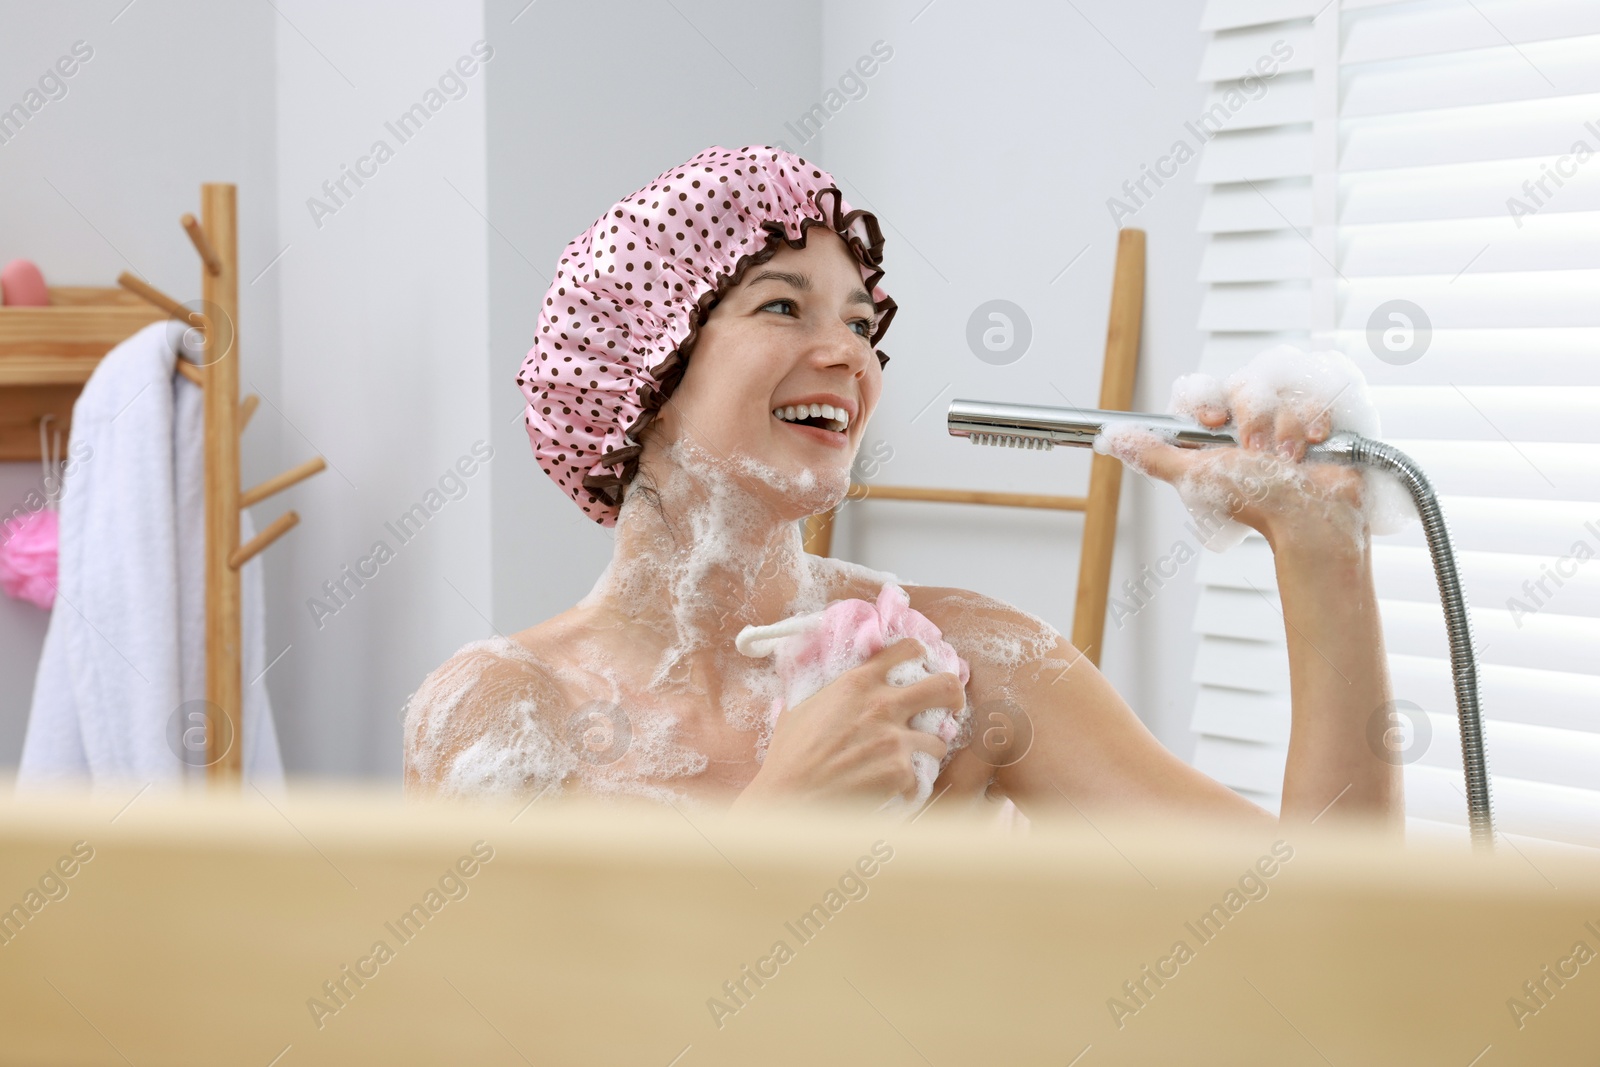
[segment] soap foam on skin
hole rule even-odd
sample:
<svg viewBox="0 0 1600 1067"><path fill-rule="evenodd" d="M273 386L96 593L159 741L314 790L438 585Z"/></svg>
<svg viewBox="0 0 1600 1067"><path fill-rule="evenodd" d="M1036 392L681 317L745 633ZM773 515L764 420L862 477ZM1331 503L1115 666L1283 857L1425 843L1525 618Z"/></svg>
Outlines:
<svg viewBox="0 0 1600 1067"><path fill-rule="evenodd" d="M627 616L562 644L569 665L545 662L514 641L499 637L467 645L425 681L408 703L405 728L407 759L425 779L439 780L441 792L463 794L544 792L553 797L574 788L600 795L629 795L694 804L694 798L663 783L705 772L709 757L681 744L682 725L674 706L714 699L730 727L753 734L757 761L763 759L772 728L767 713L782 684L769 667L737 653L731 639L741 623L764 623L737 591L793 586L781 618L820 609L840 585L899 583L897 575L805 553L798 522L774 522L770 504L775 489L796 510L824 511L843 500L850 486L848 464L785 474L748 456L723 456L685 436L663 447L657 488L670 517L664 525L635 478L625 494L615 533L643 535L648 549L610 561L578 608L619 608ZM597 764L583 758L567 735L570 691L623 707L630 736L627 750L613 763ZM615 668L619 646L654 657L642 690L628 685ZM439 768L440 753L459 749L447 768ZM481 734L461 748L466 723ZM649 598L656 610L627 609ZM695 653L703 658L697 670L690 670Z"/></svg>
<svg viewBox="0 0 1600 1067"><path fill-rule="evenodd" d="M616 699L626 710L623 742L617 746L621 757L609 763L586 759L580 741L569 732L567 704L551 677L570 674L543 662L514 640L498 637L468 644L423 683L408 705L405 729L407 755L422 777L438 779L440 792L447 795L519 794L527 791L556 797L575 787L594 795L635 796L664 802L679 795L655 782L704 771L707 757L675 742L676 719L664 710ZM467 723L472 723L485 705L496 711L475 724L486 728L441 769L438 754L454 748Z"/></svg>
<svg viewBox="0 0 1600 1067"><path fill-rule="evenodd" d="M636 602L665 586L671 619L645 611L634 620L652 627L665 643L649 682L651 689L670 685L677 667L691 654L712 648L713 640L733 618L756 624L751 606L739 603L739 591L770 587L770 583L792 582L794 592L785 614L797 614L821 607L829 591L828 569L804 551L799 526L791 522L774 526L770 505L754 496L753 487L764 486L812 512L825 511L843 500L849 488L849 466L841 465L819 472L809 468L788 476L746 455L727 457L705 449L685 435L664 448L664 483L658 487L663 501L697 500L686 516L688 529L662 529L644 498L638 478L627 490L618 523L619 532L625 521L651 532L650 550L621 561L613 559L579 607ZM741 717L735 724L747 729L752 726Z"/></svg>
<svg viewBox="0 0 1600 1067"><path fill-rule="evenodd" d="M1206 373L1184 375L1174 382L1168 411L1197 419L1206 408L1226 413L1232 396L1235 426L1241 424L1253 413L1293 410L1307 426L1324 413L1331 421L1330 433L1349 432L1376 439L1381 436L1380 418L1363 375L1343 353L1327 349L1309 353L1285 343L1264 351L1221 383ZM1256 453L1259 458L1246 464L1247 476L1237 479L1199 468L1182 477L1175 487L1193 517L1204 547L1221 553L1243 541L1249 529L1230 517L1240 490L1264 495L1275 487L1292 487L1310 506L1320 509L1330 526L1350 528L1351 537L1359 542L1362 530L1352 523L1349 505L1318 490L1303 465ZM1372 534L1396 533L1417 516L1408 492L1391 473L1363 467L1360 517ZM1110 426L1095 440L1095 450L1142 470L1140 458L1152 435L1170 440L1158 427Z"/></svg>
<svg viewBox="0 0 1600 1067"><path fill-rule="evenodd" d="M575 791L699 806L697 797L671 783L702 774L712 765L708 756L684 742L686 708L713 706L732 729L750 734L755 761L764 761L772 724L768 713L783 687L770 662L740 655L733 642L740 629L820 610L844 588L868 592L903 582L895 574L805 552L799 523L773 520L773 489L789 502L788 513L823 511L842 502L849 488L850 467L845 463L786 475L750 457L718 455L685 436L661 449L664 462L655 465L667 523L657 516L641 477L628 486L615 531L647 546L611 560L578 606L600 619L561 643L562 663L546 662L518 643L498 637L467 645L426 680L408 702L405 724L406 760L427 780L438 781L442 793L558 796ZM1025 667L1059 673L1073 664L1049 658L1061 635L1041 620L988 597L967 593L940 598L944 637L974 669L994 681L993 695L1014 699L1013 678ZM567 692L623 707L631 734L627 750L612 764L586 761L567 733L568 718L577 710ZM786 598L776 617L760 618L739 592L777 587ZM616 669L623 655L644 657L642 666Z"/></svg>
<svg viewBox="0 0 1600 1067"><path fill-rule="evenodd" d="M938 598L929 606L942 617L943 638L968 660L974 678L984 677L985 703L972 710L983 719L971 722L968 732L981 732L999 724L987 718L998 702L1011 705L1025 720L1027 710L1016 678L1026 667L1034 667L1026 681L1037 682L1047 675L1053 680L1082 661L1053 658L1057 642L1065 642L1064 637L1046 621L1024 610L981 594L965 591ZM1024 728L1022 724L1010 723L1007 728Z"/></svg>

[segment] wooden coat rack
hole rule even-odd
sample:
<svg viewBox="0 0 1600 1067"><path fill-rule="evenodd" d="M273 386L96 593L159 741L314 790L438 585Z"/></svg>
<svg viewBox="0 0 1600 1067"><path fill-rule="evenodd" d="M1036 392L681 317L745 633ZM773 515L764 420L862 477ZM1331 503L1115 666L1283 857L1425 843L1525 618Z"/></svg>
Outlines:
<svg viewBox="0 0 1600 1067"><path fill-rule="evenodd" d="M124 271L117 283L172 316L201 330L205 360L196 366L179 354L175 370L202 387L204 393L206 613L207 778L213 783L239 784L242 774L241 567L300 521L295 510L287 510L247 543L240 545L240 511L325 469L325 461L319 456L241 492L239 439L260 399L253 394L240 404L237 227L237 188L232 183L205 183L201 189L201 220L187 214L180 220L202 262L202 311L193 310Z"/></svg>

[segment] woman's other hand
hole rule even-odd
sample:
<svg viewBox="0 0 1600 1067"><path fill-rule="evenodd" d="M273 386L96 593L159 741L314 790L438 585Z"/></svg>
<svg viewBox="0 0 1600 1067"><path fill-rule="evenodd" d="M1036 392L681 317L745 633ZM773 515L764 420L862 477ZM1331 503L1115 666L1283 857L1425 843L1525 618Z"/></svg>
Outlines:
<svg viewBox="0 0 1600 1067"><path fill-rule="evenodd" d="M1174 445L1152 432L1129 429L1113 434L1106 444L1111 454L1139 470L1174 485L1197 518L1217 526L1230 519L1259 531L1275 548L1286 540L1360 548L1366 540L1367 522L1363 507L1363 482L1360 470L1335 463L1304 462L1308 445L1324 442L1333 428L1329 402L1290 388L1273 390L1234 384L1192 404L1189 413L1204 425L1215 429L1232 421L1241 445L1236 448L1187 448Z"/></svg>
<svg viewBox="0 0 1600 1067"><path fill-rule="evenodd" d="M892 667L922 657L924 648L914 639L901 639L778 716L761 769L731 807L736 811L758 801L798 802L867 799L882 802L897 796L914 797L917 786L911 755L920 750L942 762L949 748L941 738L909 727L910 718L929 708L960 708L965 698L960 681L954 673L939 672L908 686L894 686L887 680Z"/></svg>

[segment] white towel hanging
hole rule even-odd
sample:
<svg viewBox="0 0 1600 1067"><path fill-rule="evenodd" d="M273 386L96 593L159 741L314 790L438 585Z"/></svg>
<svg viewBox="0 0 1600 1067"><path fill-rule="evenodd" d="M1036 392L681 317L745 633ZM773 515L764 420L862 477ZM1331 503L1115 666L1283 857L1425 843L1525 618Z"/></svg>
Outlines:
<svg viewBox="0 0 1600 1067"><path fill-rule="evenodd" d="M193 743L205 693L204 461L202 388L173 372L181 326L163 321L147 326L105 355L74 406L69 450L76 462L61 499L61 543L58 591L37 674L17 782L19 786L88 779L96 790L182 781L205 773ZM243 772L261 787L283 787L282 765L264 681L264 597L259 558L241 570L243 708ZM243 541L254 535L247 511L241 515Z"/></svg>

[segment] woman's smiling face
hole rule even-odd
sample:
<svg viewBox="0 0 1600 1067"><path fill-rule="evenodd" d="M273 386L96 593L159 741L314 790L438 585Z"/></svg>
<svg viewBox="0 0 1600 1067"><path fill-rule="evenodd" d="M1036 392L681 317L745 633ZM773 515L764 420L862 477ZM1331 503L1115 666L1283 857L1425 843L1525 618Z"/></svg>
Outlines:
<svg viewBox="0 0 1600 1067"><path fill-rule="evenodd" d="M681 382L657 417L650 436L656 446L685 438L716 458L750 460L770 470L784 486L814 482L818 488L793 501L802 516L836 504L849 489L849 472L868 420L881 395L882 370L871 341L877 318L857 261L836 233L821 226L810 228L805 249L782 246L768 262L750 268L738 285L729 289L701 327ZM835 415L825 426L799 424L800 404L832 406Z"/></svg>

